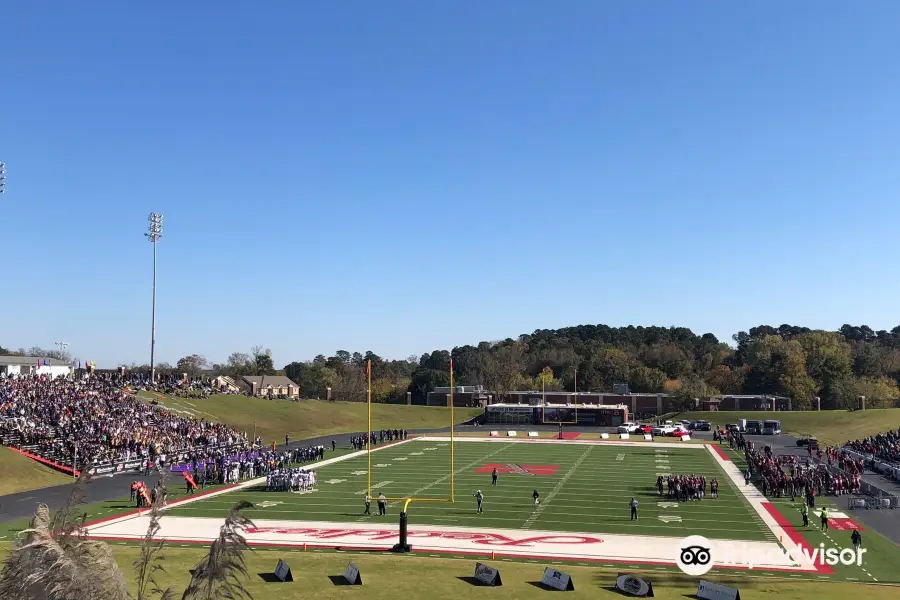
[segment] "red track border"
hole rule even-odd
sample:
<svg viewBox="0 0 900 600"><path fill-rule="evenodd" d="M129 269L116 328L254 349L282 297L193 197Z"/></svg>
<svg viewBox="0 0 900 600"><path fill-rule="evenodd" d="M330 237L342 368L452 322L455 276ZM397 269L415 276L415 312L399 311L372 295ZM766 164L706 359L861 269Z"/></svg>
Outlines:
<svg viewBox="0 0 900 600"><path fill-rule="evenodd" d="M13 446L3 446L19 454L34 460L61 472L76 477L80 477L80 471L75 470L71 467L68 467L54 462L39 456L20 449Z"/></svg>

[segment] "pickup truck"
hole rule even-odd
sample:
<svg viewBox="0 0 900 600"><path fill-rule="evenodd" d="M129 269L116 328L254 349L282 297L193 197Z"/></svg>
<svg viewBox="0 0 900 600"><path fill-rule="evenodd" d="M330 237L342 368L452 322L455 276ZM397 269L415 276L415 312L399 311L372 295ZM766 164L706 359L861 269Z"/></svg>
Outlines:
<svg viewBox="0 0 900 600"><path fill-rule="evenodd" d="M627 433L629 434L640 433L643 431L642 426L638 423L628 421L617 427L617 433Z"/></svg>

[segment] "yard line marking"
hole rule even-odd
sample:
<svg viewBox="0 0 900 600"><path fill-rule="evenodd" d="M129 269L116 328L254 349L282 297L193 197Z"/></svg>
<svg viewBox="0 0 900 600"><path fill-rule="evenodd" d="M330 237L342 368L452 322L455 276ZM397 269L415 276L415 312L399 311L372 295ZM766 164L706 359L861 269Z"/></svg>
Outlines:
<svg viewBox="0 0 900 600"><path fill-rule="evenodd" d="M657 518L665 523L675 522L680 523L682 522L682 516L666 515L659 515Z"/></svg>
<svg viewBox="0 0 900 600"><path fill-rule="evenodd" d="M508 449L512 445L508 443L504 445L499 449L493 452L483 456L465 466L460 468L453 472L454 475L458 475L484 463L487 459ZM410 497L415 497L427 490L451 478L449 474L448 474L433 482L416 490L407 496ZM397 505L399 502L392 502L387 505L392 507Z"/></svg>
<svg viewBox="0 0 900 600"><path fill-rule="evenodd" d="M392 481L384 481L372 485L372 490L379 489L393 483ZM354 493L356 495L364 495L370 490L362 490ZM334 503L329 503L330 506L334 506ZM303 506L309 506L307 503Z"/></svg>
<svg viewBox="0 0 900 600"><path fill-rule="evenodd" d="M536 521L553 499L575 472L580 465L589 455L595 446L589 446L585 452L576 461L569 470L560 480L547 496L534 510L532 514L526 521L521 528L526 529L531 528Z"/></svg>

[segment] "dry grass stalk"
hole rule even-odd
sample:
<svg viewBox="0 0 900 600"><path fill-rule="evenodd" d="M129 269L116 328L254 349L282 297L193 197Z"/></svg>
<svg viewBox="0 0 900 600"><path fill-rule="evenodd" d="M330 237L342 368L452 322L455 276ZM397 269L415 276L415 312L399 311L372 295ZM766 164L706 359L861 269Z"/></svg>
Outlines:
<svg viewBox="0 0 900 600"><path fill-rule="evenodd" d="M165 540L153 541L161 528L160 523L164 506L165 493L167 482L167 473L163 470L160 474L160 492L151 507L149 515L150 521L141 546L141 552L132 565L135 572L137 592L136 600L147 600L153 595L162 600L174 600L175 596L174 585L163 590L158 584L155 577L160 572L164 573L166 568L161 564L165 558L162 553L165 545Z"/></svg>
<svg viewBox="0 0 900 600"><path fill-rule="evenodd" d="M253 507L252 503L240 500L231 510L229 515L221 529L218 538L211 543L208 556L195 567L190 584L182 596L182 600L252 600L252 596L244 586L244 581L249 578L245 562L244 553L249 547L242 533L246 528L254 526L253 522L240 512Z"/></svg>
<svg viewBox="0 0 900 600"><path fill-rule="evenodd" d="M39 505L28 529L21 533L11 554L0 572L0 597L4 600L125 600L129 597L125 581L109 547L105 543L87 538L84 526L86 514L78 515L77 508L84 503L84 487L91 477L85 473L78 479L64 507L51 516L47 505Z"/></svg>

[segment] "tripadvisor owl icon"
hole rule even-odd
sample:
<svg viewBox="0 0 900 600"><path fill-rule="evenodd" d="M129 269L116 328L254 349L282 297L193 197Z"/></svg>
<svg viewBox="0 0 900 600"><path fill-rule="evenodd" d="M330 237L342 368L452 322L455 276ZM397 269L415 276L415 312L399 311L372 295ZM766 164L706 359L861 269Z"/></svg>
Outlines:
<svg viewBox="0 0 900 600"><path fill-rule="evenodd" d="M689 536L680 542L677 547L677 555L676 562L679 568L687 575L697 577L704 575L712 569L713 565L710 541L701 536Z"/></svg>

